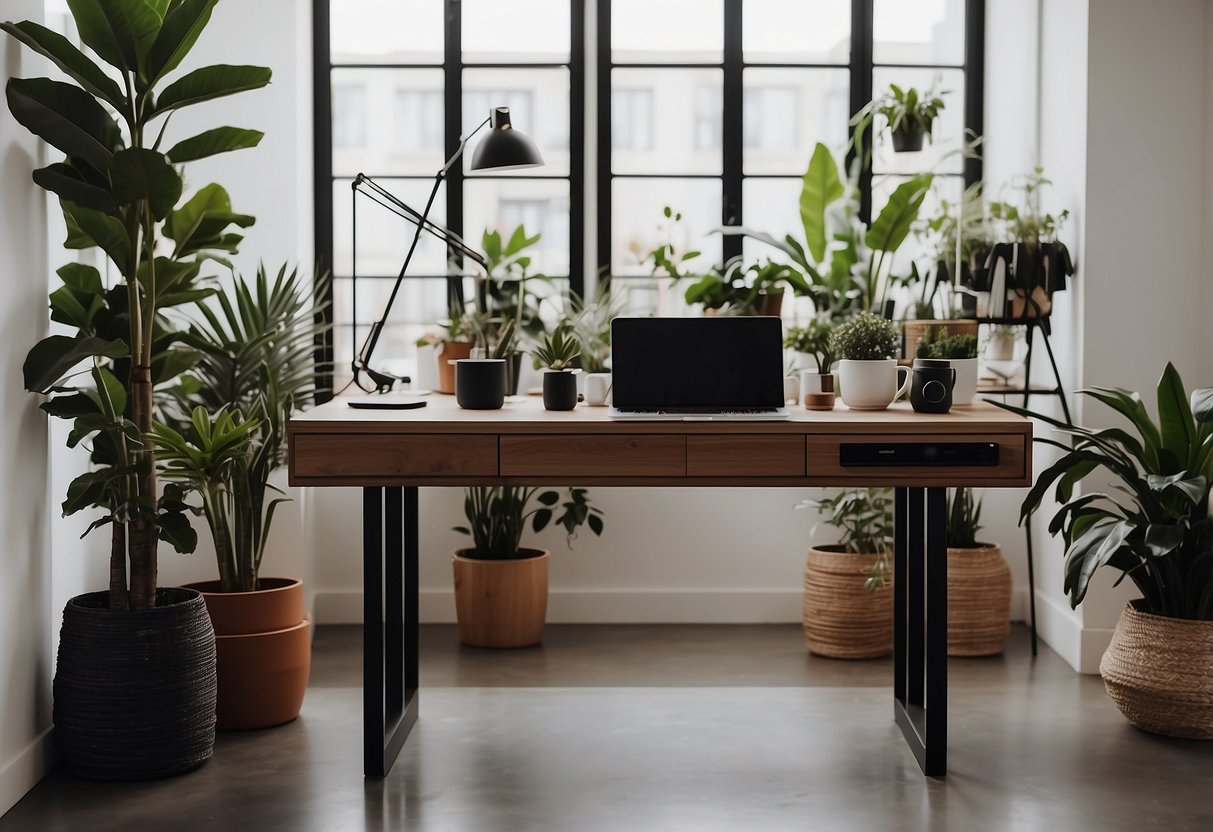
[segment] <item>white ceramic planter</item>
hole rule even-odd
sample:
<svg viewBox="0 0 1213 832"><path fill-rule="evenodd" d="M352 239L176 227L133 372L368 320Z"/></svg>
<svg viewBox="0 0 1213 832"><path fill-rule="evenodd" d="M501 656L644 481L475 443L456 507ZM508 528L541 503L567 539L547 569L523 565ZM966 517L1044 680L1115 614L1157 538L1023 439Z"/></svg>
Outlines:
<svg viewBox="0 0 1213 832"><path fill-rule="evenodd" d="M953 392L953 406L968 406L972 404L977 393L978 371L978 358L968 359L949 359L951 366L956 372L956 380Z"/></svg>

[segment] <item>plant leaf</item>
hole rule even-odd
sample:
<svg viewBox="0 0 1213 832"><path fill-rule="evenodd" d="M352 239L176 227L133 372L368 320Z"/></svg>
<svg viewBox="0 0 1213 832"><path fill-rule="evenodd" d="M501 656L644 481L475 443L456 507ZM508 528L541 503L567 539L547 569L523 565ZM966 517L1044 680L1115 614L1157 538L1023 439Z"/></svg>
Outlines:
<svg viewBox="0 0 1213 832"><path fill-rule="evenodd" d="M1193 391L1190 398L1190 404L1195 420L1199 422L1206 422L1213 421L1213 388L1204 388Z"/></svg>
<svg viewBox="0 0 1213 832"><path fill-rule="evenodd" d="M30 48L49 59L61 70L94 96L104 99L120 111L125 110L125 97L117 83L62 35L32 21L24 21L17 23L0 23L0 28Z"/></svg>
<svg viewBox="0 0 1213 832"><path fill-rule="evenodd" d="M217 0L182 0L169 9L149 51L146 63L149 85L176 68L193 47L201 33L208 23Z"/></svg>
<svg viewBox="0 0 1213 832"><path fill-rule="evenodd" d="M260 131L229 127L220 127L202 133L177 143L166 154L173 163L178 164L199 159L226 152L257 146L264 134Z"/></svg>
<svg viewBox="0 0 1213 832"><path fill-rule="evenodd" d="M887 252L893 252L897 250L908 235L916 219L933 180L931 174L921 174L904 182L896 188L877 218L871 224L865 237L865 243L872 249Z"/></svg>
<svg viewBox="0 0 1213 832"><path fill-rule="evenodd" d="M144 0L68 0L68 4L83 42L105 61L120 70L139 71L144 65L144 60L161 27L161 18L157 11Z"/></svg>
<svg viewBox="0 0 1213 832"><path fill-rule="evenodd" d="M805 234L806 243L816 263L824 262L826 251L826 211L829 205L843 195L844 187L838 175L836 162L827 147L821 143L817 143L803 178L799 204L800 215Z"/></svg>
<svg viewBox="0 0 1213 832"><path fill-rule="evenodd" d="M270 82L271 70L264 67L240 65L213 65L192 71L166 87L157 100L157 114L217 98L263 87Z"/></svg>
<svg viewBox="0 0 1213 832"><path fill-rule="evenodd" d="M102 249L113 260L124 275L130 272L131 255L129 243L125 229L117 219L104 213L80 206L61 198L60 203L65 216L69 234L65 246L71 248L85 248L96 246Z"/></svg>
<svg viewBox="0 0 1213 832"><path fill-rule="evenodd" d="M72 167L65 163L57 163L35 170L32 175L33 181L44 189L84 207L112 215L117 206L113 196L110 192L87 181Z"/></svg>
<svg viewBox="0 0 1213 832"><path fill-rule="evenodd" d="M39 342L29 352L23 366L25 388L31 392L45 393L79 362L94 356L117 358L130 354L125 342L94 337L75 338L64 335L51 335Z"/></svg>
<svg viewBox="0 0 1213 832"><path fill-rule="evenodd" d="M45 78L11 78L6 87L8 105L16 120L37 136L68 156L84 160L98 170L106 170L114 150L122 145L120 128L93 96L74 85Z"/></svg>
<svg viewBox="0 0 1213 832"><path fill-rule="evenodd" d="M1182 380L1173 364L1169 361L1157 386L1157 400L1159 419L1159 430L1163 447L1174 454L1182 463L1186 463L1189 458L1195 431L1194 421Z"/></svg>
<svg viewBox="0 0 1213 832"><path fill-rule="evenodd" d="M1186 530L1183 525L1162 524L1152 523L1145 528L1144 543L1151 556L1156 557L1164 557L1177 549L1183 544Z"/></svg>
<svg viewBox="0 0 1213 832"><path fill-rule="evenodd" d="M114 154L109 170L115 197L122 203L145 201L150 204L155 219L161 220L173 209L181 195L183 186L181 178L163 154L143 148L131 148Z"/></svg>

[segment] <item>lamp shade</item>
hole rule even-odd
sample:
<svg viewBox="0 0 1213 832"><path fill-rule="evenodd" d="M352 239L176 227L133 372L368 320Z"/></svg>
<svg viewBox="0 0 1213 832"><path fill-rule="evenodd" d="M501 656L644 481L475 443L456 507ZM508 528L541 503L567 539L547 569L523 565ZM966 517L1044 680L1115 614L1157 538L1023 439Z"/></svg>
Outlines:
<svg viewBox="0 0 1213 832"><path fill-rule="evenodd" d="M479 144L474 153L470 166L472 170L495 169L499 170L520 169L541 166L545 163L539 150L533 141L523 133L511 126L509 107L498 107L491 110L490 117L490 132Z"/></svg>

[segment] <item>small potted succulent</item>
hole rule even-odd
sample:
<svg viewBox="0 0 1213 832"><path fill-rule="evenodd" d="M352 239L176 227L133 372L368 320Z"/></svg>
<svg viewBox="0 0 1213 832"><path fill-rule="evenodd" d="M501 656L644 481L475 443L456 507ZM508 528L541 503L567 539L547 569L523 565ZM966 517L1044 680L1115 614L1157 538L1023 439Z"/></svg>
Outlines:
<svg viewBox="0 0 1213 832"><path fill-rule="evenodd" d="M948 497L946 535L947 543L948 641L947 654L953 656L986 656L1000 654L1010 629L1010 608L1012 589L1011 573L998 545L978 542L981 502L974 499L970 487L951 489Z"/></svg>
<svg viewBox="0 0 1213 832"><path fill-rule="evenodd" d="M802 501L797 507L815 510L826 517L825 522L842 532L838 544L811 545L806 560L803 621L808 648L814 654L835 658L850 659L878 657L890 652L893 642L893 597L888 559L893 547L893 498L891 489L846 489L829 498Z"/></svg>
<svg viewBox="0 0 1213 832"><path fill-rule="evenodd" d="M950 367L956 371L956 376L952 399L953 406L964 406L971 405L976 395L978 374L977 359L977 336L966 333L946 335L946 330L927 328L918 342L915 349L916 360L947 360Z"/></svg>
<svg viewBox="0 0 1213 832"><path fill-rule="evenodd" d="M839 366L840 395L848 408L864 410L882 410L909 390L909 368L898 367L895 357L898 348L896 328L891 321L868 312L864 312L852 319L838 326L833 333L830 343L834 354L840 357ZM899 381L898 377L904 370L906 376Z"/></svg>
<svg viewBox="0 0 1213 832"><path fill-rule="evenodd" d="M566 411L574 409L577 403L577 370L572 368L572 363L580 354L580 349L569 324L560 324L550 333L543 336L539 345L534 349L533 354L538 365L546 369L543 375L543 401L545 409L555 411Z"/></svg>
<svg viewBox="0 0 1213 832"><path fill-rule="evenodd" d="M476 357L455 360L455 392L459 407L466 409L498 409L502 407L508 390L507 358L515 353L516 331L512 320L501 321L488 315L473 316L473 326L476 333Z"/></svg>
<svg viewBox="0 0 1213 832"><path fill-rule="evenodd" d="M802 369L800 376L800 394L804 405L808 410L827 411L835 408L836 386L832 367L835 357L832 341L834 326L828 321L820 319L811 322L807 327L790 329L784 344L813 358L814 368Z"/></svg>

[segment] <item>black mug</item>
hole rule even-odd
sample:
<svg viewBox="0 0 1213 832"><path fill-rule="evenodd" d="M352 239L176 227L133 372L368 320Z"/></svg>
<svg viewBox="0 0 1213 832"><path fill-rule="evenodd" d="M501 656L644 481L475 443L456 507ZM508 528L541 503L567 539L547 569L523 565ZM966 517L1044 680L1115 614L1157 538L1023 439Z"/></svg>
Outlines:
<svg viewBox="0 0 1213 832"><path fill-rule="evenodd" d="M956 372L947 360L935 359L915 359L909 396L912 407L916 412L933 413L946 413L951 409L956 376Z"/></svg>
<svg viewBox="0 0 1213 832"><path fill-rule="evenodd" d="M460 359L455 362L455 382L457 403L463 409L502 409L506 392L507 373L505 359Z"/></svg>

